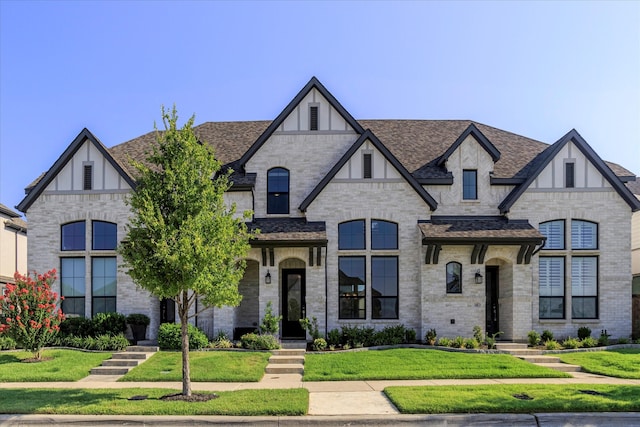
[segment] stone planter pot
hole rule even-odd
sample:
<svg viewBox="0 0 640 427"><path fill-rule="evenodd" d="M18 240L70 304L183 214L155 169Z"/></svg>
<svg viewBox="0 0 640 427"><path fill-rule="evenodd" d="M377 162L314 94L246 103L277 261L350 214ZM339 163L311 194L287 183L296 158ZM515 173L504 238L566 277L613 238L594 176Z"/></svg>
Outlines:
<svg viewBox="0 0 640 427"><path fill-rule="evenodd" d="M146 335L147 325L133 324L130 325L130 326L135 343L137 344L138 341L142 341L146 339Z"/></svg>

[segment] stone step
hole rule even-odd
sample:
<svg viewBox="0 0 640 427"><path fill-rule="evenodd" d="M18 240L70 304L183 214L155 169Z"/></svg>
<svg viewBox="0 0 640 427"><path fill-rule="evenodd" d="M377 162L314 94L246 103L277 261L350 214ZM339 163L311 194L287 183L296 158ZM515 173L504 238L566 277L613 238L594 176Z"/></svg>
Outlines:
<svg viewBox="0 0 640 427"><path fill-rule="evenodd" d="M92 368L90 372L93 375L125 375L133 367L121 367L103 366L99 366L101 367Z"/></svg>
<svg viewBox="0 0 640 427"><path fill-rule="evenodd" d="M265 373L270 374L301 374L305 371L303 365L299 364L283 364L273 365L269 364L265 369Z"/></svg>
<svg viewBox="0 0 640 427"><path fill-rule="evenodd" d="M112 358L113 359L127 359L146 360L151 354L152 353L130 352L119 352L117 353L113 353Z"/></svg>
<svg viewBox="0 0 640 427"><path fill-rule="evenodd" d="M281 341L281 347L284 349L301 349L306 350L307 346L307 341L305 340L288 340L286 341Z"/></svg>
<svg viewBox="0 0 640 427"><path fill-rule="evenodd" d="M300 349L280 349L278 350L274 350L273 349L272 354L276 356L300 356L304 357L306 350Z"/></svg>
<svg viewBox="0 0 640 427"><path fill-rule="evenodd" d="M540 364L537 363L535 364L543 367L548 368L564 372L580 372L582 371L581 366L562 363L546 363Z"/></svg>
<svg viewBox="0 0 640 427"><path fill-rule="evenodd" d="M119 367L133 367L138 366L141 361L142 360L134 359L109 359L102 362L102 366Z"/></svg>
<svg viewBox="0 0 640 427"><path fill-rule="evenodd" d="M539 350L529 349L527 350L504 350L506 351L510 354L517 357L526 356L530 356L541 355L543 354L542 350Z"/></svg>
<svg viewBox="0 0 640 427"><path fill-rule="evenodd" d="M143 345L137 345L133 346L127 346L126 349L127 352L136 352L151 353L159 351L159 347L157 346Z"/></svg>
<svg viewBox="0 0 640 427"><path fill-rule="evenodd" d="M304 364L304 360L305 360L304 356L298 356L294 355L290 356L286 355L272 355L269 359L269 364Z"/></svg>
<svg viewBox="0 0 640 427"><path fill-rule="evenodd" d="M526 350L529 346L525 343L515 343L503 342L499 342L497 343L496 344L496 349L499 350L509 351L510 350Z"/></svg>
<svg viewBox="0 0 640 427"><path fill-rule="evenodd" d="M559 357L558 357L539 355L528 356L524 355L525 356L517 356L521 359L530 363L538 364L561 363Z"/></svg>

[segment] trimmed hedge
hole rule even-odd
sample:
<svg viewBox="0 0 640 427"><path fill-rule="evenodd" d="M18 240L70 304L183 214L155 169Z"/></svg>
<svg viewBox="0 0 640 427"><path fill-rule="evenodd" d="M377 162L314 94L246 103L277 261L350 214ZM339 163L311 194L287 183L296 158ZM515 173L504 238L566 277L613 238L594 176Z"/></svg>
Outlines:
<svg viewBox="0 0 640 427"><path fill-rule="evenodd" d="M158 333L158 344L161 349L166 350L181 350L182 346L181 325L172 323L164 323L160 325ZM204 332L193 325L188 324L189 348L191 350L198 350L209 346L209 341Z"/></svg>

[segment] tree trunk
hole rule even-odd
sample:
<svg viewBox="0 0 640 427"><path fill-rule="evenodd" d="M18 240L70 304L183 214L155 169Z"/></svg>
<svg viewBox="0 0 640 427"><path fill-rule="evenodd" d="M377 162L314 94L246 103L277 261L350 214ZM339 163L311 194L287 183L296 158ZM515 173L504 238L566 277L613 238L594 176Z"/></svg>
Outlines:
<svg viewBox="0 0 640 427"><path fill-rule="evenodd" d="M187 297L186 292L183 292L182 301L178 308L181 324L182 346L182 394L185 396L191 396L192 392L191 387L190 373L189 356L188 318L188 304L186 303Z"/></svg>

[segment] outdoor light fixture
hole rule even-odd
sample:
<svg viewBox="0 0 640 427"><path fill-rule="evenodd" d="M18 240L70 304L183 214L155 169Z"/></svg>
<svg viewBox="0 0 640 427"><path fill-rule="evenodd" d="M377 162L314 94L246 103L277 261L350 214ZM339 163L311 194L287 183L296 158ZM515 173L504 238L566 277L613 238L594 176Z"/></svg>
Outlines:
<svg viewBox="0 0 640 427"><path fill-rule="evenodd" d="M265 283L267 284L271 284L271 276L269 270L268 270L265 276Z"/></svg>
<svg viewBox="0 0 640 427"><path fill-rule="evenodd" d="M475 283L478 284L482 284L483 280L483 278L482 274L481 274L479 269L478 269L475 274Z"/></svg>

